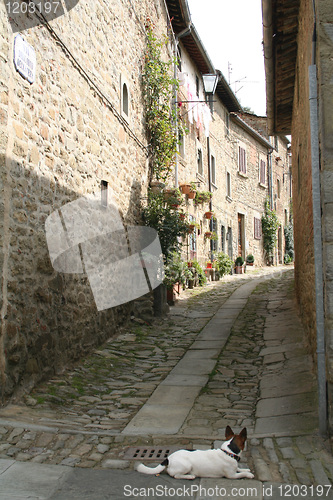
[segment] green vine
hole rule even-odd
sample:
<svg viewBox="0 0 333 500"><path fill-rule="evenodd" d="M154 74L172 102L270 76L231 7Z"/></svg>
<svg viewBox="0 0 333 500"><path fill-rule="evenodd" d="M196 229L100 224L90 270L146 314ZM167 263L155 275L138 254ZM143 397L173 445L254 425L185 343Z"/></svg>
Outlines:
<svg viewBox="0 0 333 500"><path fill-rule="evenodd" d="M269 199L266 199L265 204L265 212L262 216L262 222L263 242L264 250L265 250L268 263L273 264L274 249L276 245L277 239L277 231L279 227L279 223L277 215L275 210L271 209L269 203Z"/></svg>
<svg viewBox="0 0 333 500"><path fill-rule="evenodd" d="M293 221L291 220L289 224L284 228L285 242L285 248L284 263L289 263L293 261L294 259L294 244L293 225Z"/></svg>
<svg viewBox="0 0 333 500"><path fill-rule="evenodd" d="M147 35L147 48L143 73L143 94L146 124L149 147L151 173L159 180L166 181L170 174L174 166L177 152L178 139L174 125L176 117L176 110L171 104L175 88L178 88L178 81L172 77L172 67L175 61L171 60L166 62L162 60L162 51L168 41L167 35L163 40L158 40L154 34L152 25L149 20L146 25Z"/></svg>
<svg viewBox="0 0 333 500"><path fill-rule="evenodd" d="M167 261L170 253L179 252L181 247L179 240L180 237L184 237L189 234L190 228L189 223L184 220L181 213L178 210L170 208L165 202L163 198L163 194L154 194L150 193L148 199L148 204L143 210L143 218L145 225L154 228L158 233L162 251L166 261Z"/></svg>

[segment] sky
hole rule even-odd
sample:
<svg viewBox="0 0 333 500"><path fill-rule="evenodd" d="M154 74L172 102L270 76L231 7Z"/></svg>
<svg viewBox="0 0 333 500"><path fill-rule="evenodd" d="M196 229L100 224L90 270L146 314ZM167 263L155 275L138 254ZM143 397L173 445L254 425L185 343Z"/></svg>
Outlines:
<svg viewBox="0 0 333 500"><path fill-rule="evenodd" d="M258 115L262 116L266 115L265 76L264 67L261 0L187 0L191 13L192 21L196 28L200 38L215 68L221 71L243 107L248 107Z"/></svg>

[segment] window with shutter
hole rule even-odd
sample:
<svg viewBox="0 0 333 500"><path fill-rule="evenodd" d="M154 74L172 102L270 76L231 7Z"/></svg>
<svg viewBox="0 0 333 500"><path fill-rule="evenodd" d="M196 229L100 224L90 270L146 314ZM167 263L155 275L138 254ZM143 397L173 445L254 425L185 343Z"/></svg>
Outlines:
<svg viewBox="0 0 333 500"><path fill-rule="evenodd" d="M243 147L239 146L239 172L245 174L246 174L246 151Z"/></svg>
<svg viewBox="0 0 333 500"><path fill-rule="evenodd" d="M258 218L254 218L254 238L260 240L262 236L262 230L261 219Z"/></svg>
<svg viewBox="0 0 333 500"><path fill-rule="evenodd" d="M261 184L266 185L266 162L262 160L260 160L260 178L259 180Z"/></svg>

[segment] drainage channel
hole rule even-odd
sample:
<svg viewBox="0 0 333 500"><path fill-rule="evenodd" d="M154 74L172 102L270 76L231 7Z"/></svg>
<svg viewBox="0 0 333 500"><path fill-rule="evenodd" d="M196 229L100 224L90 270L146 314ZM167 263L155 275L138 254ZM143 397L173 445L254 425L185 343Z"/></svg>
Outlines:
<svg viewBox="0 0 333 500"><path fill-rule="evenodd" d="M172 453L180 448L176 446L157 446L151 447L144 446L140 447L131 447L127 448L122 458L128 460L134 460L157 461L162 461L166 458Z"/></svg>

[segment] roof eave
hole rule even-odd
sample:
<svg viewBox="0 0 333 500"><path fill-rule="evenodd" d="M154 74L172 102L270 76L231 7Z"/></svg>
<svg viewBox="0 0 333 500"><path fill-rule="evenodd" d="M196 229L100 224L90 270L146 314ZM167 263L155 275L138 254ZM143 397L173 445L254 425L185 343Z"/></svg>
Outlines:
<svg viewBox="0 0 333 500"><path fill-rule="evenodd" d="M275 129L275 96L274 73L274 63L273 40L273 34L272 0L262 0L263 30L264 54L264 60L266 79L266 103L267 125L269 135L274 135Z"/></svg>
<svg viewBox="0 0 333 500"><path fill-rule="evenodd" d="M236 114L235 113L231 113L230 115L233 120L248 133L251 135L263 145L269 149L273 149L273 148L272 144L268 141L254 129L250 126Z"/></svg>

